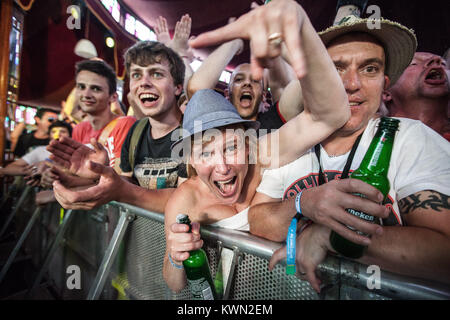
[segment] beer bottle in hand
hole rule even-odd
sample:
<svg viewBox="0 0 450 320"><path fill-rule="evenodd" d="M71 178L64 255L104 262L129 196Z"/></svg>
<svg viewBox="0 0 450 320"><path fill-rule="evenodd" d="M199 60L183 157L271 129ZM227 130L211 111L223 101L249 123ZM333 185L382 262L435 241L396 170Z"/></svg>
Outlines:
<svg viewBox="0 0 450 320"><path fill-rule="evenodd" d="M371 185L379 190L384 196L385 201L390 189L390 184L387 175L396 131L398 130L399 120L392 118L384 117L380 119L378 129L359 167L351 174L351 178L361 180ZM356 259L362 256L366 247L362 245L354 243L344 238L332 230L330 237L330 242L333 248L339 253L347 257ZM374 217L365 213L349 208L347 212L367 221L374 223L379 222ZM364 236L369 236L349 226L346 226L350 229ZM361 194L354 194L363 197L365 196Z"/></svg>
<svg viewBox="0 0 450 320"><path fill-rule="evenodd" d="M192 293L194 300L216 300L216 294L206 254L203 249L190 251L190 257L183 262L183 264L187 279L188 284ZM189 225L189 232L191 232L191 222L187 214L178 214L176 219L177 223Z"/></svg>

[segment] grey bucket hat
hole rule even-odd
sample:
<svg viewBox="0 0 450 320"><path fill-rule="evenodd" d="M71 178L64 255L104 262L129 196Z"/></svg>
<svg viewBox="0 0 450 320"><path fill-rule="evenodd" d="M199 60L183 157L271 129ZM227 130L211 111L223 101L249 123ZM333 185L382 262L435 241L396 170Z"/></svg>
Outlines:
<svg viewBox="0 0 450 320"><path fill-rule="evenodd" d="M326 47L335 39L342 35L354 32L362 32L367 33L373 36L381 42L384 48L386 56L386 66L385 73L390 79L391 85L395 83L412 60L417 47L417 40L413 30L406 27L398 23L383 18L377 19L362 19L353 15L349 15L341 20L338 24L318 33ZM375 27L377 23L380 27Z"/></svg>
<svg viewBox="0 0 450 320"><path fill-rule="evenodd" d="M196 92L189 101L186 108L183 119L183 134L177 141L173 143L171 147L173 148L179 143L197 133L199 133L209 129L218 128L229 125L241 123L256 130L259 128L260 124L258 121L246 120L242 119L234 106L223 96L219 93L211 89L204 89Z"/></svg>

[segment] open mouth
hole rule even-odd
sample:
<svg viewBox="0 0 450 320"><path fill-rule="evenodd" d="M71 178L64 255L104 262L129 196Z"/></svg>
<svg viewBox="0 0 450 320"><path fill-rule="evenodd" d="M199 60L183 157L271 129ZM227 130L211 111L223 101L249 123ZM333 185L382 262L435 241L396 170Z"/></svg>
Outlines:
<svg viewBox="0 0 450 320"><path fill-rule="evenodd" d="M237 177L238 176L234 176L234 177L227 180L219 181L214 181L214 185L217 187L220 193L223 197L227 197L231 196L235 193Z"/></svg>
<svg viewBox="0 0 450 320"><path fill-rule="evenodd" d="M358 107L362 104L364 103L362 102L349 102L349 106L352 108L354 108Z"/></svg>
<svg viewBox="0 0 450 320"><path fill-rule="evenodd" d="M157 101L159 98L159 96L151 93L145 93L140 95L139 94L139 98L143 105L146 106L152 106L156 100Z"/></svg>
<svg viewBox="0 0 450 320"><path fill-rule="evenodd" d="M246 92L244 92L240 97L240 102L241 106L245 107L249 107L251 105L253 98L253 97L250 93Z"/></svg>
<svg viewBox="0 0 450 320"><path fill-rule="evenodd" d="M444 84L446 81L446 76L443 69L441 68L432 68L427 74L425 78L425 83L429 84L436 85Z"/></svg>

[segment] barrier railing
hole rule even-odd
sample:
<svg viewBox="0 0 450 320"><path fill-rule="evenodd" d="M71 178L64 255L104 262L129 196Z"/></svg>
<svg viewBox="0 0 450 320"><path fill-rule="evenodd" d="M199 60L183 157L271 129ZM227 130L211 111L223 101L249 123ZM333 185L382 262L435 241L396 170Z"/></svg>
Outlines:
<svg viewBox="0 0 450 320"><path fill-rule="evenodd" d="M170 291L162 278L162 267L165 250L164 215L121 203L113 202L92 211L68 211L60 224L58 210L35 210L24 231L12 253L16 255L29 233L40 232L44 229L52 235L44 238L50 244L40 246L45 252L43 262L38 263L41 267L27 297L32 297L35 290L41 281L45 273L49 272L49 278L54 278L66 298L109 299L117 298L113 286L119 293L119 299L191 299L188 288L177 294ZM212 271L215 275L220 265L223 272L224 298L232 300L299 299L450 299L450 286L381 271L378 284L372 291L367 284L374 279L366 266L335 256L330 256L319 266L318 271L324 285L320 295L313 291L309 284L293 276L285 275L284 263L278 264L272 272L268 271L268 261L274 252L281 244L263 239L244 232L215 228L205 226L200 229ZM75 296L66 287L67 265L80 265L82 271L90 270L83 283L83 291ZM0 282L6 274L12 260L8 260L1 272ZM62 257L72 257L67 261L61 262ZM53 221L53 229L49 227L48 221ZM47 223L42 221L47 216Z"/></svg>

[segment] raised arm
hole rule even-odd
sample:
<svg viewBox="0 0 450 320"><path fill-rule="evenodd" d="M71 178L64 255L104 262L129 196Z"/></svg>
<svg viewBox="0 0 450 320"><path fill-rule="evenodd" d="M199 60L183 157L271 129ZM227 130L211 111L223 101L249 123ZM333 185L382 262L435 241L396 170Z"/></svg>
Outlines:
<svg viewBox="0 0 450 320"><path fill-rule="evenodd" d="M266 134L260 141L260 161L263 166L270 167L276 167L294 160L310 148L327 137L346 122L350 116L347 96L341 80L323 44L302 7L292 0L273 0L270 4L256 8L229 25L201 35L191 42L192 47L208 46L238 38L250 39L252 72L254 79L261 79L263 72L263 68L269 65L268 60L278 57L282 52L282 47L279 39L283 39L289 53L291 64L301 84L304 102L304 112L286 124L272 136ZM271 139L277 145L278 151L276 155L272 154ZM293 145L291 137L301 137Z"/></svg>
<svg viewBox="0 0 450 320"><path fill-rule="evenodd" d="M169 42L168 46L170 47L179 54L183 61L185 66L185 74L183 88L186 93L189 80L193 76L193 71L190 64L193 60L194 56L191 48L188 43L189 37L190 39L192 21L189 15L185 14L176 24L173 39Z"/></svg>
<svg viewBox="0 0 450 320"><path fill-rule="evenodd" d="M188 83L187 90L189 99L197 91L203 89L214 89L219 79L221 74L231 60L238 52L242 50L243 45L243 41L239 39L236 39L225 43L220 46L209 55L202 63L198 70L193 74Z"/></svg>
<svg viewBox="0 0 450 320"><path fill-rule="evenodd" d="M272 157L271 150L265 148L271 145L272 141L278 142L279 163L270 163L270 167L277 167L293 161L313 146L323 140L343 125L350 118L350 111L347 96L341 80L321 40L315 31L309 19L303 9L296 4L300 30L300 38L303 51L304 62L308 70L305 76L299 79L302 91L304 111L270 136L266 136L261 139L261 155L268 154ZM291 137L301 137L293 145ZM287 45L291 56L294 60L292 52ZM267 159L261 163L268 163ZM277 0L283 2L285 0Z"/></svg>
<svg viewBox="0 0 450 320"><path fill-rule="evenodd" d="M185 92L187 91L187 84L193 73L193 71L190 64L193 60L193 53L188 43L189 38L191 33L191 29L192 21L189 14L185 14L176 24L173 39L171 39L168 28L167 21L164 17L160 16L158 17L157 22L155 26L155 32L157 37L157 41L162 43L174 50L182 59L185 66L185 74L183 87Z"/></svg>

